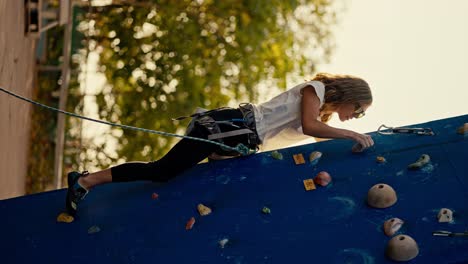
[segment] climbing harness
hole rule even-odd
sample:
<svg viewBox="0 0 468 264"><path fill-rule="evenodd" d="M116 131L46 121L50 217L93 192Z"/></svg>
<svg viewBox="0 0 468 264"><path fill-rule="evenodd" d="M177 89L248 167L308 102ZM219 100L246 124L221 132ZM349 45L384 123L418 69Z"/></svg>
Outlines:
<svg viewBox="0 0 468 264"><path fill-rule="evenodd" d="M186 136L198 125L205 127L209 133L208 138L210 140L215 140L223 145L224 143L223 139L230 137L241 135L247 135L248 148L255 152L258 151L258 147L261 143L256 130L254 114L252 105L248 103L243 103L239 105L239 110L241 111L243 118L237 118L225 120L215 120L210 114L217 111L232 109L227 107L219 108L211 110L207 110L202 108L198 108L193 115L175 118L172 120L182 120L188 118L193 118L187 127ZM219 150L215 153L223 156L237 156L237 153L228 148L221 147L221 152ZM222 124L233 127L233 130L223 132L220 126Z"/></svg>
<svg viewBox="0 0 468 264"><path fill-rule="evenodd" d="M386 126L382 124L378 129L377 131L379 134L386 135L390 135L398 133L410 134L425 135L431 135L429 136L435 135L431 128L414 128L396 127L398 128L390 127ZM382 131L382 129L387 129L390 131Z"/></svg>
<svg viewBox="0 0 468 264"><path fill-rule="evenodd" d="M156 134L164 136L184 138L208 143L217 145L224 149L234 152L238 153L244 156L252 154L258 150L252 149L242 144L238 144L235 148L216 141L212 140L194 137L189 136L185 135L181 135L148 129L119 124L106 121L99 120L87 117L48 106L24 97L16 94L5 89L0 86L0 91L37 106L39 106L47 109L53 111L70 116L94 122L117 127L130 130L140 131L152 134Z"/></svg>

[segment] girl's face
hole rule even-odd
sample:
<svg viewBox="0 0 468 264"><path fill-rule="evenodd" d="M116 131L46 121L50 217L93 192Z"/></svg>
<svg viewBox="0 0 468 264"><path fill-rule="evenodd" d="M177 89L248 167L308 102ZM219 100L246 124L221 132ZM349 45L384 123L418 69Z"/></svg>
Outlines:
<svg viewBox="0 0 468 264"><path fill-rule="evenodd" d="M336 110L337 115L338 113L339 119L343 122L349 120L353 118L360 118L364 116L367 109L370 105L366 104L354 103L356 104L350 103L344 103L346 104L341 104Z"/></svg>

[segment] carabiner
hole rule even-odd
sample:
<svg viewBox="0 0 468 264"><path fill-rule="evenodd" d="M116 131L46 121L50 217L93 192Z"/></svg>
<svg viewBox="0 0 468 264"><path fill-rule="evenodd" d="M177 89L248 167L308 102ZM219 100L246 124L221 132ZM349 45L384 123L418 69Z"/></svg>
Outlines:
<svg viewBox="0 0 468 264"><path fill-rule="evenodd" d="M385 126L383 123L378 129L377 131L379 134L386 135L390 135L398 133L412 134L423 135L431 135L429 136L435 135L431 128L413 128L397 127L397 128ZM382 127L391 131L386 132L382 131Z"/></svg>
<svg viewBox="0 0 468 264"><path fill-rule="evenodd" d="M464 232L458 233L448 231L440 230L441 231L436 231L432 232L433 236L440 236L451 237L455 237L468 236L468 232Z"/></svg>

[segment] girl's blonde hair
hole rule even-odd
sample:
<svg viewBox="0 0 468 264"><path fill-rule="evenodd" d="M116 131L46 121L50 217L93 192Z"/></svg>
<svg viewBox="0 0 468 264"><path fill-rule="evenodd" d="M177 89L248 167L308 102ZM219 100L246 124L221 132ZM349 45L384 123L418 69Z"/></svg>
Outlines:
<svg viewBox="0 0 468 264"><path fill-rule="evenodd" d="M325 93L324 104L320 110L322 112L335 110L341 104L350 103L354 104L355 103L370 105L373 99L370 88L367 82L360 78L349 75L336 75L325 73L318 73L313 79L313 80L322 82L325 86ZM322 122L327 122L331 119L331 114L324 114L320 117Z"/></svg>

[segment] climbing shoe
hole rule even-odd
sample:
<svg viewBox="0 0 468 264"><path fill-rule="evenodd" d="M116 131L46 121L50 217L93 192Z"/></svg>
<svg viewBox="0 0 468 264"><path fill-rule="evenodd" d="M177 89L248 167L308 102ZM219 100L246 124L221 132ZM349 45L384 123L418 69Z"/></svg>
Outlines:
<svg viewBox="0 0 468 264"><path fill-rule="evenodd" d="M77 210L77 206L80 201L84 199L84 198L88 192L88 190L86 189L78 183L78 179L85 176L89 174L86 170L82 173L81 173L74 171L69 173L68 174L67 178L68 182L68 187L66 199L66 207L67 211L70 215L75 216Z"/></svg>

